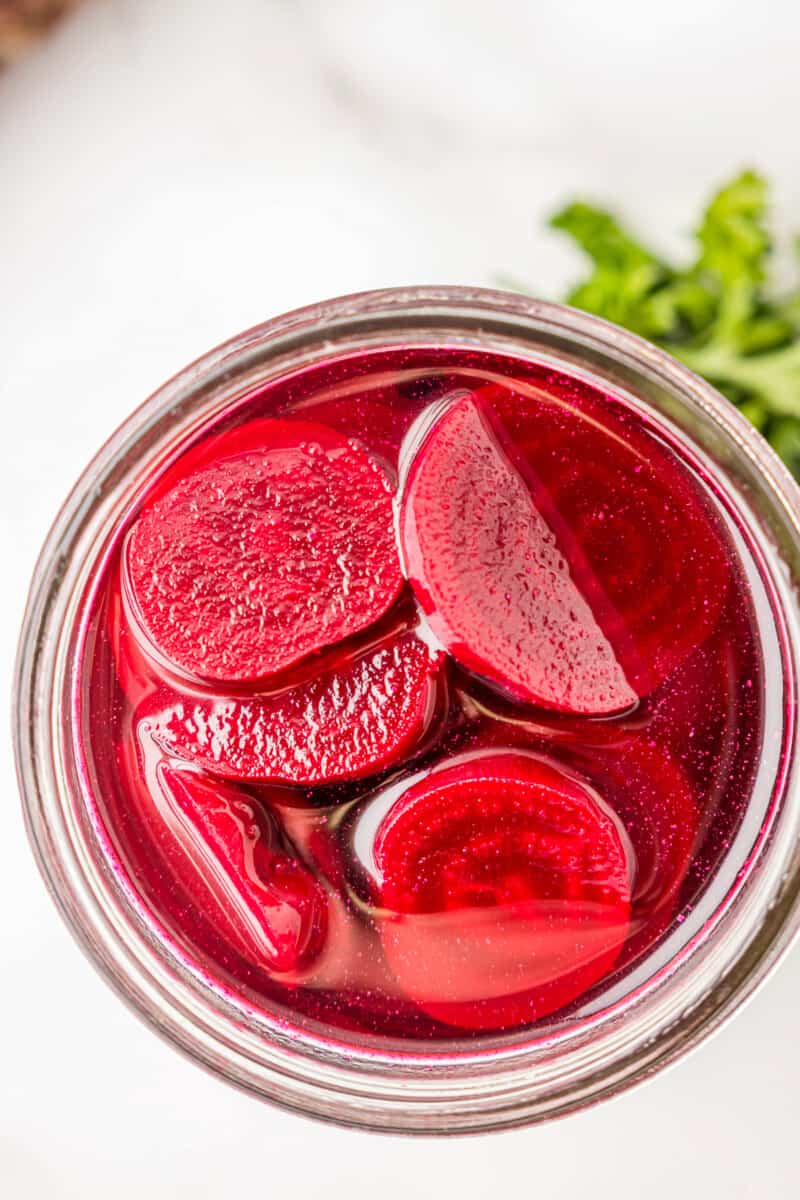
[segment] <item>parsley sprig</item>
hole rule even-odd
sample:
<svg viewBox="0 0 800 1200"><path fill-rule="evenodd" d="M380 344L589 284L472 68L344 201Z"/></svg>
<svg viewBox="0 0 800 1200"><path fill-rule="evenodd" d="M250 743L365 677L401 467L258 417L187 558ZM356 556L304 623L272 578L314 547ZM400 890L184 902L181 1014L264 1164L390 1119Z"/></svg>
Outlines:
<svg viewBox="0 0 800 1200"><path fill-rule="evenodd" d="M610 212L586 203L572 203L553 216L550 224L573 238L593 262L590 277L570 291L566 302L623 326L660 345L719 388L761 431L800 479L800 289L780 297L769 285L771 241L766 223L767 187L763 177L746 170L718 191L706 209L696 233L697 251L693 262L685 268L675 266L633 238Z"/></svg>

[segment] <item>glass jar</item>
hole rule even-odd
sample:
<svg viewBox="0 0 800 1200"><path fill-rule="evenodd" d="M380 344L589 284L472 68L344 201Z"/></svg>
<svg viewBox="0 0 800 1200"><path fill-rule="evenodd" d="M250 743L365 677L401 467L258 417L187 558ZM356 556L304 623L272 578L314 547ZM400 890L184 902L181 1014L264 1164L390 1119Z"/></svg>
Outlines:
<svg viewBox="0 0 800 1200"><path fill-rule="evenodd" d="M464 288L415 288L381 291L337 299L282 316L230 340L176 376L135 412L103 447L81 477L54 524L37 565L21 636L16 677L16 755L27 826L40 869L63 916L90 958L122 998L171 1043L230 1082L291 1109L344 1124L398 1132L450 1133L504 1128L568 1113L642 1081L698 1044L752 994L788 946L800 922L800 790L794 749L800 633L795 589L800 578L800 511L795 483L762 438L719 394L663 352L622 330L580 312L506 293ZM778 769L757 774L746 818L713 881L682 924L671 932L662 964L631 979L597 1013L538 1035L532 1032L472 1049L437 1048L428 1053L377 1050L359 1039L325 1038L295 1029L222 989L155 933L147 911L88 809L87 781L76 752L75 673L86 594L115 533L152 475L171 461L208 420L273 378L337 354L398 345L475 347L508 353L577 374L648 409L692 447L751 534L774 617L774 643L769 664L766 723L779 742Z"/></svg>

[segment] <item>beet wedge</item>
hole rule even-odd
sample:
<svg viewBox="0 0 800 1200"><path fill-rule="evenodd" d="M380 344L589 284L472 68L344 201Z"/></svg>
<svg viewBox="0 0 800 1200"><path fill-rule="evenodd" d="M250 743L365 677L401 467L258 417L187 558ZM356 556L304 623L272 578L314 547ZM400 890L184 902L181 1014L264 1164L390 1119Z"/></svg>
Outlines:
<svg viewBox="0 0 800 1200"><path fill-rule="evenodd" d="M612 970L629 932L631 863L620 826L591 789L543 758L515 751L468 755L415 781L394 801L378 825L371 851L379 904L386 913L381 927L384 951L403 991L423 1010L438 1020L467 1029L499 1029L534 1021L571 1003Z"/></svg>
<svg viewBox="0 0 800 1200"><path fill-rule="evenodd" d="M360 446L324 426L300 421L258 421L258 429L235 430L214 440L212 460L203 446L189 455L190 471L144 507L126 542L123 562L126 599L134 623L164 665L180 674L216 682L249 683L278 674L313 653L365 629L389 610L403 584L394 537L392 487L380 467Z"/></svg>
<svg viewBox="0 0 800 1200"><path fill-rule="evenodd" d="M512 463L477 392L456 398L432 427L412 461L403 491L400 519L400 535L408 577L437 638L463 666L497 684L517 699L574 714L609 714L630 708L637 700L613 648L571 572L554 533L536 503L531 487Z"/></svg>
<svg viewBox="0 0 800 1200"><path fill-rule="evenodd" d="M165 828L159 842L176 878L193 902L247 961L254 965L277 973L293 972L308 966L317 956L325 939L327 924L326 892L303 865L284 851L273 822L249 796L228 785L206 780L195 772L177 770L161 761L154 770L161 819Z"/></svg>
<svg viewBox="0 0 800 1200"><path fill-rule="evenodd" d="M405 633L354 658L329 673L272 696L176 699L174 693L160 693L141 715L141 720L162 750L226 777L252 781L315 785L357 779L375 773L411 755L427 733L441 704L444 686L443 655L432 651L412 633Z"/></svg>

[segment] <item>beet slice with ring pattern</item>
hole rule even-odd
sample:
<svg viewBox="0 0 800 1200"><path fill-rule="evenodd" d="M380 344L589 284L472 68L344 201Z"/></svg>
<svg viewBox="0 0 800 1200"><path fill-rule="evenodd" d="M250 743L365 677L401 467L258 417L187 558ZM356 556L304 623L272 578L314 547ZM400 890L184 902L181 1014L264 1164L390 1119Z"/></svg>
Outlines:
<svg viewBox="0 0 800 1200"><path fill-rule="evenodd" d="M463 757L411 783L390 806L377 827L372 848L373 872L384 917L381 927L384 950L404 992L424 1011L441 1021L467 1029L498 1029L531 1022L571 1003L612 970L628 934L633 866L622 827L592 789L544 758L510 750Z"/></svg>
<svg viewBox="0 0 800 1200"><path fill-rule="evenodd" d="M127 539L124 554L125 596L131 617L164 665L180 674L215 682L248 683L279 674L311 654L367 628L392 606L403 584L395 542L391 484L379 465L356 443L320 424L278 420L258 422L258 430L234 430L213 440L213 461L205 458L202 448L193 453L194 468L144 506Z"/></svg>

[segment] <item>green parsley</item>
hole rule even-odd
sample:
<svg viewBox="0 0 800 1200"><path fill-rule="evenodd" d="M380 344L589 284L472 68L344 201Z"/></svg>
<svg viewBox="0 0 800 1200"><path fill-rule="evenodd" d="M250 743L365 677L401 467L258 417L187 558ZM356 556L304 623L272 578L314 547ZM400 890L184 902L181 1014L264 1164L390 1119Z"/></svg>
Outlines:
<svg viewBox="0 0 800 1200"><path fill-rule="evenodd" d="M759 428L795 474L800 479L800 290L781 297L770 288L768 275L771 241L766 224L767 188L764 179L746 170L721 189L711 200L696 231L697 253L688 268L676 267L632 237L609 212L586 203L572 203L552 217L551 226L570 235L592 260L591 275L567 295L566 302L623 326L660 345L722 391Z"/></svg>

